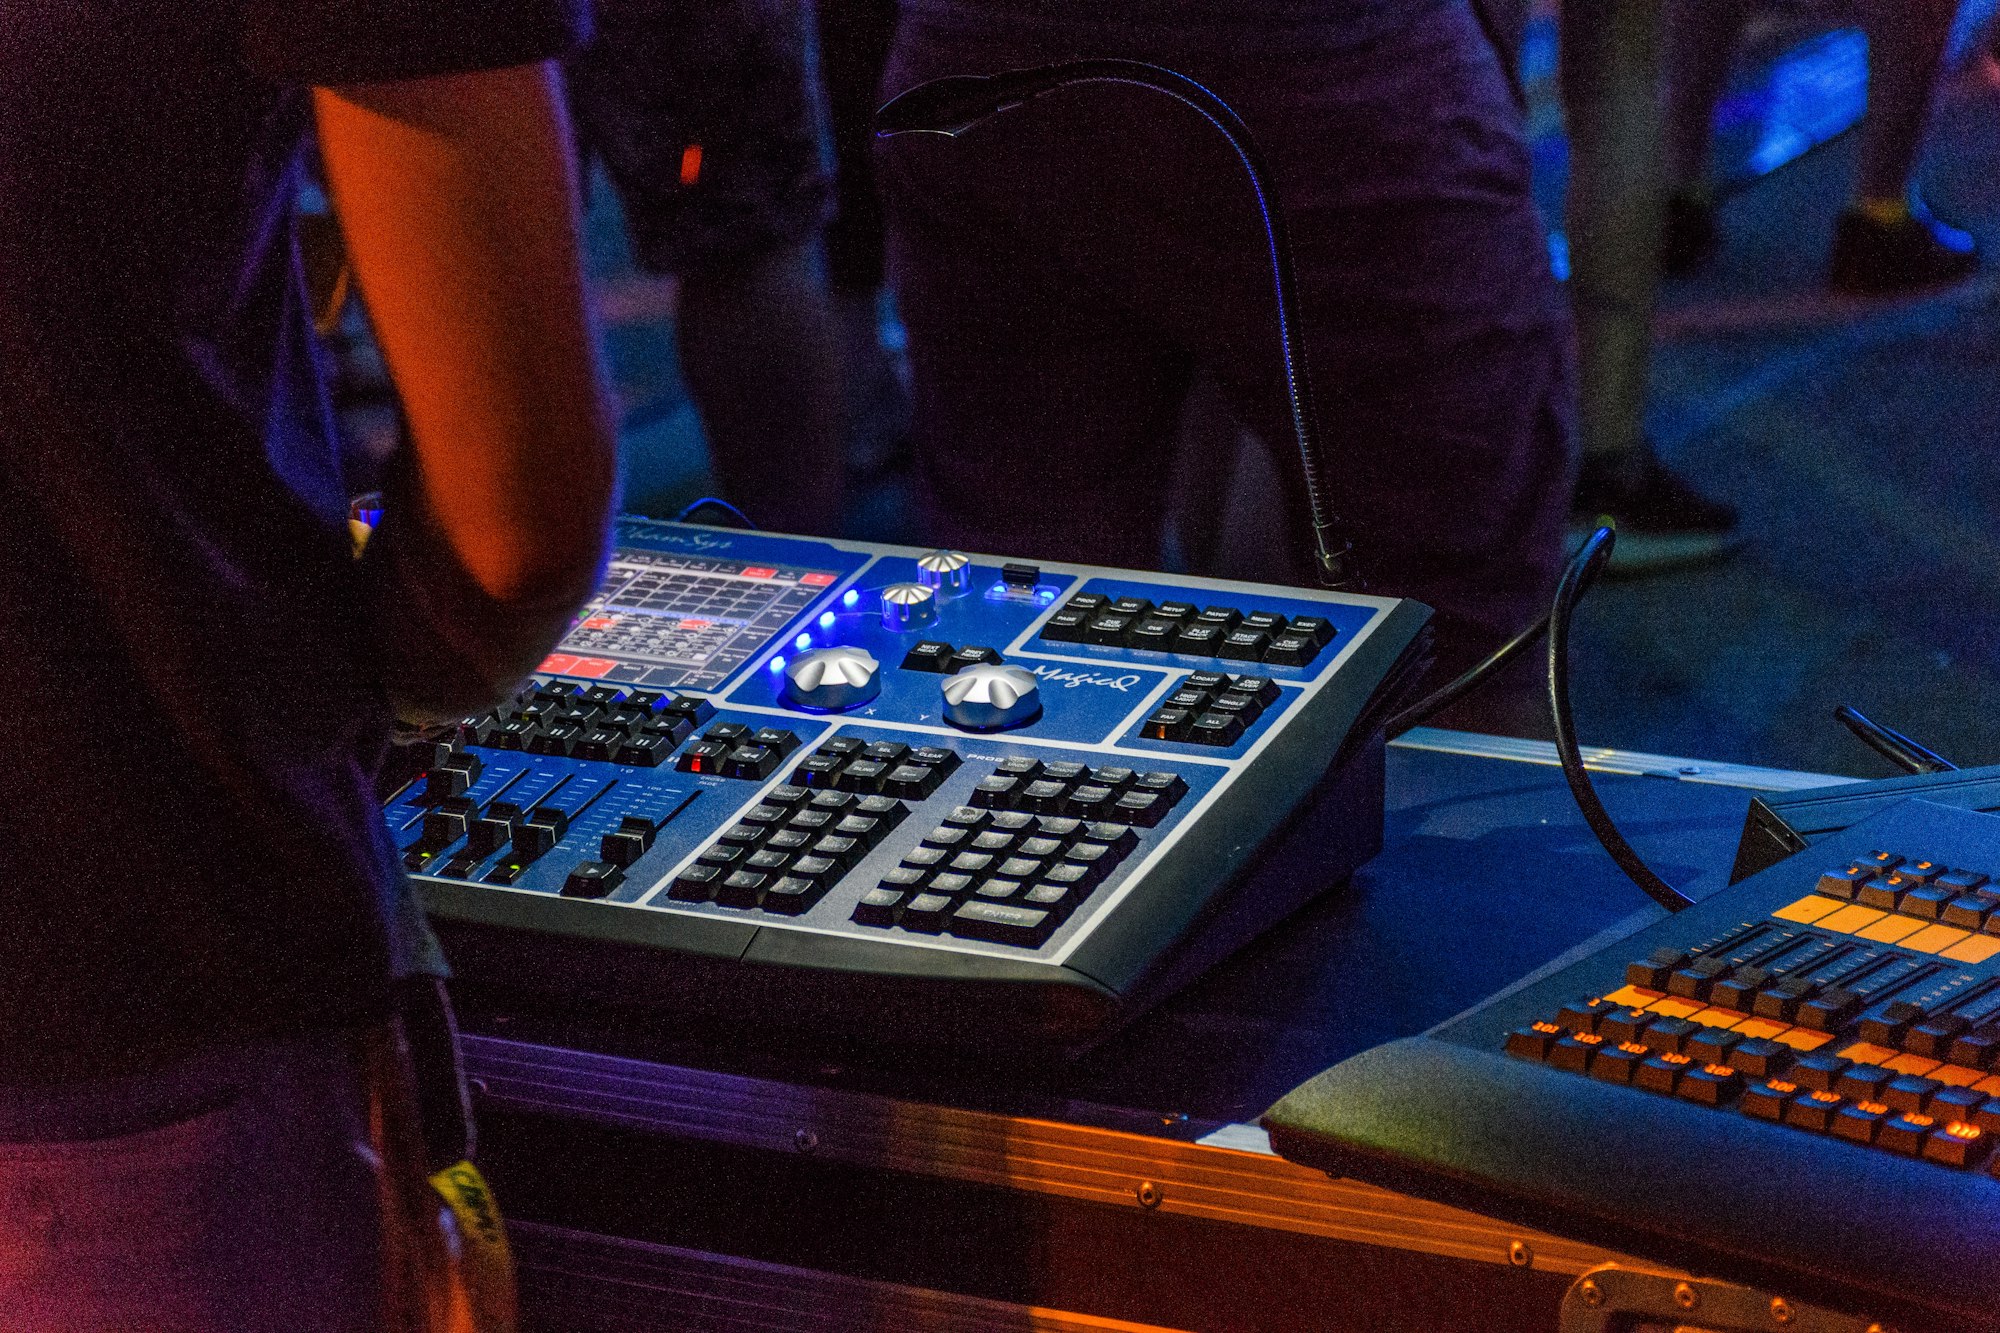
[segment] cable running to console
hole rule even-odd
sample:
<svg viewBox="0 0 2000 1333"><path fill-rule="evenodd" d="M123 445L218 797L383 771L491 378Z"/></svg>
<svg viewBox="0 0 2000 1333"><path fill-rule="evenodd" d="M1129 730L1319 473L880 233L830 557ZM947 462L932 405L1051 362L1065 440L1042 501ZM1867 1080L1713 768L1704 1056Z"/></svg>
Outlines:
<svg viewBox="0 0 2000 1333"><path fill-rule="evenodd" d="M1653 872L1624 837L1605 808L1584 765L1576 739L1569 689L1568 649L1573 611L1610 557L1616 535L1611 527L1599 527L1582 545L1565 567L1557 588L1548 623L1548 691L1557 752L1568 787L1587 824L1611 858L1636 885L1670 913L1690 907L1694 901Z"/></svg>

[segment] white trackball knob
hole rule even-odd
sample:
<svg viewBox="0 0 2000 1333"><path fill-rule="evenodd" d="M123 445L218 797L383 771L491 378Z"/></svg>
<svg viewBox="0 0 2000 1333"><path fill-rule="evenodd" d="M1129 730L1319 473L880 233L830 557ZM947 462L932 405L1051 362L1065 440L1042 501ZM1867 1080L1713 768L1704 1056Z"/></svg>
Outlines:
<svg viewBox="0 0 2000 1333"><path fill-rule="evenodd" d="M881 594L882 617L885 627L896 632L910 631L933 623L936 619L936 592L932 587L917 583L897 583L884 588Z"/></svg>
<svg viewBox="0 0 2000 1333"><path fill-rule="evenodd" d="M789 702L808 710L830 712L851 709L871 701L879 694L881 684L879 662L867 651L854 647L833 647L804 653L786 664L784 694Z"/></svg>
<svg viewBox="0 0 2000 1333"><path fill-rule="evenodd" d="M1017 666L985 662L971 666L943 679L944 717L951 724L965 730L984 732L1017 727L1033 721L1043 714L1036 676Z"/></svg>
<svg viewBox="0 0 2000 1333"><path fill-rule="evenodd" d="M919 582L945 592L964 593L970 586L970 557L960 552L948 550L936 550L919 557L917 561Z"/></svg>

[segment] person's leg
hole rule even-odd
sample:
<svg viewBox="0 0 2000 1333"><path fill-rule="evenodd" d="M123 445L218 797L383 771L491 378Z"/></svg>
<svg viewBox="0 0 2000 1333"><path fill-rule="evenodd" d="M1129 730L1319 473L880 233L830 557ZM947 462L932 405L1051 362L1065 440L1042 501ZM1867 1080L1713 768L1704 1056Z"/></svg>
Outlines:
<svg viewBox="0 0 2000 1333"><path fill-rule="evenodd" d="M678 340L682 370L700 412L719 489L763 528L814 535L837 535L842 517L844 467L840 452L841 376L830 296L817 246L807 241L684 272L678 307Z"/></svg>
<svg viewBox="0 0 2000 1333"><path fill-rule="evenodd" d="M1665 103L1663 155L1667 188L1682 191L1706 182L1716 108L1727 85L1751 10L1749 0L1666 0L1662 8Z"/></svg>
<svg viewBox="0 0 2000 1333"><path fill-rule="evenodd" d="M1976 249L1970 234L1936 220L1910 190L1947 44L1959 8L1957 0L1866 0L1862 12L1869 43L1868 113L1862 136L1854 199L1838 221L1829 278L1836 289L1862 294L1889 293L1950 283L1968 276L1977 266Z"/></svg>
<svg viewBox="0 0 2000 1333"><path fill-rule="evenodd" d="M837 532L842 504L840 366L819 235L832 206L831 162L810 7L799 0L601 0L594 42L571 60L572 97L586 142L599 154L624 204L635 257L642 269L682 277L679 323L682 367L707 435L722 493L764 527L818 534Z"/></svg>
<svg viewBox="0 0 2000 1333"><path fill-rule="evenodd" d="M361 1071L345 1036L288 1041L205 1058L163 1073L86 1087L0 1090L0 1321L13 1333L383 1333L386 1311L380 1182L367 1139L367 1102Z"/></svg>
<svg viewBox="0 0 2000 1333"><path fill-rule="evenodd" d="M924 496L927 540L1024 557L1152 568L1161 558L1175 425L1190 382L1190 356L1129 301L1133 266L1171 263L1169 243L1135 245L1121 209L1126 198L1113 159L1121 153L1063 93L993 121L962 141L915 134L877 143L877 166L888 222L890 274L909 334L916 464ZM938 32L906 18L883 86L892 93L937 75L1037 63L1046 57L1034 47L1013 48L980 33Z"/></svg>

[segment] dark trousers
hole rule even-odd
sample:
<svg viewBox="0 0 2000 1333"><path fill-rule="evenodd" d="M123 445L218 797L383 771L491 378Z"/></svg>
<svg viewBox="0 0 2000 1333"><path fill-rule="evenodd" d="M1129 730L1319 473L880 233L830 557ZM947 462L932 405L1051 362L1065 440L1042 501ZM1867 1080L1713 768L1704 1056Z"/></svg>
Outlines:
<svg viewBox="0 0 2000 1333"><path fill-rule="evenodd" d="M1418 597L1466 625L1506 631L1534 614L1553 584L1574 464L1568 327L1529 190L1520 116L1490 42L1462 2L1425 8L1389 33L1355 45L1334 24L1266 26L1241 18L1155 24L1009 16L1002 5L907 4L883 90L891 94L933 77L1034 65L1077 55L1134 57L1170 66L1208 85L1238 109L1264 147L1295 244L1305 333L1327 446L1327 490L1349 521L1373 589ZM983 549L1146 567L1160 560L1173 427L1193 379L1211 375L1237 416L1278 451L1281 476L1296 477L1265 252L1250 190L1228 146L1196 115L1143 88L1092 86L1063 90L951 140L919 135L877 142L894 280L910 335L918 459L933 539ZM1298 552L1307 550L1297 485L1286 495ZM1211 482L1217 504L1228 490L1233 463L1218 459Z"/></svg>

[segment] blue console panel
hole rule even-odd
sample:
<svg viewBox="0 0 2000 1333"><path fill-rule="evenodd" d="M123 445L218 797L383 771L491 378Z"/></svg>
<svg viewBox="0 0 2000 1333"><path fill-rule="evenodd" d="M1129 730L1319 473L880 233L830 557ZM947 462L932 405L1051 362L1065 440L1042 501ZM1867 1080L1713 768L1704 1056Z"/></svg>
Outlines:
<svg viewBox="0 0 2000 1333"><path fill-rule="evenodd" d="M1297 905L1259 901L1243 872L1296 812L1316 801L1340 805L1339 830L1314 833L1318 888L1340 881L1379 844L1379 795L1370 809L1371 749L1349 742L1379 711L1385 682L1402 682L1428 612L1390 599L800 538L626 519L602 589L540 672L508 705L465 722L386 803L385 816L463 978L513 989L696 1012L730 1008L732 987L797 988L822 1009L899 1012L897 1039L957 1043L964 1034L935 1016L937 996L994 989L1021 1000L1023 1038L1078 1045L1109 1029L1213 937L1240 944L1246 925Z"/></svg>

